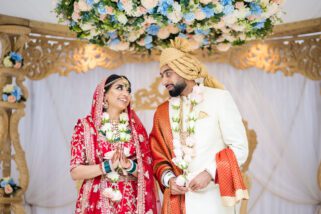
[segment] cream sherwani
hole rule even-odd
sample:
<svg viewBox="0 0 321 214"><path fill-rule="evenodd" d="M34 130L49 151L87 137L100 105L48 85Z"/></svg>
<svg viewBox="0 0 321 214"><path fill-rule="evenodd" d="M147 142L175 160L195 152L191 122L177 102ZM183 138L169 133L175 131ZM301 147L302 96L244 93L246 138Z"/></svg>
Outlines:
<svg viewBox="0 0 321 214"><path fill-rule="evenodd" d="M192 161L189 168L193 176L195 176L206 169L211 175L214 180L215 176L216 170L215 154L228 146L232 149L235 154L237 160L240 166L246 161L248 153L248 143L244 126L239 112L229 92L225 90L204 87L203 92L204 96L204 100L194 108L199 116L195 126L195 137L197 141L195 145L195 156ZM186 214L194 214L198 213L207 214L217 214L234 213L234 207L223 207L221 200L218 185L213 184L215 182L211 182L205 189L195 192L188 191L185 196L186 210ZM183 110L189 109L189 102L186 97L183 100ZM184 111L184 122L187 117L187 111ZM170 109L169 113L171 118L173 114L173 110Z"/></svg>

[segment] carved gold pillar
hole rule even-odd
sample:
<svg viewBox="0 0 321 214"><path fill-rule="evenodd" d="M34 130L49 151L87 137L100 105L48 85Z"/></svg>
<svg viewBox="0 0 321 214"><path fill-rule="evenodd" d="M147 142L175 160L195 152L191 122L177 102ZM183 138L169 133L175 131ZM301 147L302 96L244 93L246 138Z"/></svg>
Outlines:
<svg viewBox="0 0 321 214"><path fill-rule="evenodd" d="M15 161L19 175L17 185L22 188L10 196L5 195L3 189L0 189L0 213L8 214L13 212L17 214L25 213L23 206L23 195L28 187L29 179L29 175L24 152L19 140L18 125L20 120L24 115L25 104L23 102L15 103L4 102L1 95L0 102L0 163L2 166L2 177L11 177L11 163L12 159ZM21 70L23 69L5 68L2 63L5 54L6 54L10 51L21 53L25 43L28 41L28 34L30 33L30 29L25 27L6 25L0 25L0 41L1 45L0 68L0 91L2 96L2 90L5 85L14 83L21 88L23 96L26 98L28 97L28 92L26 88L23 84L25 77Z"/></svg>

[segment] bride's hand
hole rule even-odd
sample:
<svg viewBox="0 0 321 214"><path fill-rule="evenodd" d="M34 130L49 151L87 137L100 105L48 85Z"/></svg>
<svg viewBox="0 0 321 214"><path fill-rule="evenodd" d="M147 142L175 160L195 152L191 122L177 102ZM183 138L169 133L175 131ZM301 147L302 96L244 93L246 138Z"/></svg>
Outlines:
<svg viewBox="0 0 321 214"><path fill-rule="evenodd" d="M131 163L130 161L125 155L123 151L121 151L120 154L120 164L121 168L126 169L130 168L131 167Z"/></svg>
<svg viewBox="0 0 321 214"><path fill-rule="evenodd" d="M120 162L120 158L121 154L119 150L118 148L111 159L113 169L115 169L119 166Z"/></svg>

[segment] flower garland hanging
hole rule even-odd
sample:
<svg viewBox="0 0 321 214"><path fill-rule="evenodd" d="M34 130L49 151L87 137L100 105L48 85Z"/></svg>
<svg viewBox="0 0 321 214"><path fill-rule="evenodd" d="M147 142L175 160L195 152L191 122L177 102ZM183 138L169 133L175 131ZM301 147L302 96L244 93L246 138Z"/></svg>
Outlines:
<svg viewBox="0 0 321 214"><path fill-rule="evenodd" d="M131 137L131 132L128 126L129 124L128 114L126 113L121 113L119 117L119 119L118 130L113 130L109 114L106 112L104 112L102 118L102 124L99 130L99 134L100 133L105 137L107 141L111 143L126 142L130 141Z"/></svg>
<svg viewBox="0 0 321 214"><path fill-rule="evenodd" d="M170 40L178 36L189 39L194 49L201 48L211 48L215 46L222 51L228 50L233 45L240 45L249 40L264 38L272 31L273 25L280 22L281 6L284 0L173 0L59 0L55 9L55 11L60 21L67 21L68 26L72 31L76 32L78 37L86 39L91 43L107 46L112 49L122 51L128 50L137 51L145 51L157 47L166 47L170 45Z"/></svg>
<svg viewBox="0 0 321 214"><path fill-rule="evenodd" d="M188 180L189 174L189 165L194 157L195 155L194 147L196 140L194 135L195 133L195 124L198 118L198 113L195 107L203 101L203 90L204 90L202 85L198 86L197 85L193 87L192 93L188 95L188 99L190 103L191 108L187 115L187 123L186 132L187 134L186 139L181 139L182 133L184 133L182 124L184 117L182 118L181 112L181 108L183 104L179 97L172 97L170 100L171 109L172 113L171 122L171 126L173 135L173 139L174 153L175 156L172 160L174 164L182 170L183 170L183 174L177 177L176 182L179 186L184 186Z"/></svg>
<svg viewBox="0 0 321 214"><path fill-rule="evenodd" d="M131 132L129 128L129 121L128 114L124 112L119 115L118 129L113 129L113 128L109 114L105 111L102 116L101 126L98 132L105 137L108 142L114 144L118 143L120 144L131 141ZM120 178L119 170L126 173L123 169L119 168L117 168L106 174L109 179L112 183L110 187L104 189L103 195L116 203L122 199L122 195L120 191L118 186L118 182ZM116 151L111 151L105 155L104 159L110 160L115 152Z"/></svg>

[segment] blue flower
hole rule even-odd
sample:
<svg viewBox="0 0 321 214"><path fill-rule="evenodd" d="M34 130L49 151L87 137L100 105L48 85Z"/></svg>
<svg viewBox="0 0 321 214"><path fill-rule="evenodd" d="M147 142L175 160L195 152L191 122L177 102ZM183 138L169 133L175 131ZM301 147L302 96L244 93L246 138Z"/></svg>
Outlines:
<svg viewBox="0 0 321 214"><path fill-rule="evenodd" d="M14 91L13 89L12 95L15 96L15 97L18 102L21 98L21 94L22 94L21 90L18 86L14 86Z"/></svg>
<svg viewBox="0 0 321 214"><path fill-rule="evenodd" d="M179 33L178 37L183 38L187 38L187 35L182 33Z"/></svg>
<svg viewBox="0 0 321 214"><path fill-rule="evenodd" d="M264 28L264 27L266 20L267 19L265 19L261 20L261 21L254 24L254 29L260 29Z"/></svg>
<svg viewBox="0 0 321 214"><path fill-rule="evenodd" d="M3 180L0 184L0 185L3 189L8 183L7 182Z"/></svg>
<svg viewBox="0 0 321 214"><path fill-rule="evenodd" d="M151 8L153 9L149 9L148 12L150 14L154 14L155 12L155 8Z"/></svg>
<svg viewBox="0 0 321 214"><path fill-rule="evenodd" d="M22 56L19 54L15 52L10 52L10 58L15 61L17 62L21 62L22 60Z"/></svg>
<svg viewBox="0 0 321 214"><path fill-rule="evenodd" d="M118 22L118 21L115 16L116 15L113 15L109 18L111 18L111 22L115 22L114 23Z"/></svg>
<svg viewBox="0 0 321 214"><path fill-rule="evenodd" d="M200 29L196 29L195 32L196 35L207 35L211 32L210 31L209 29L205 30Z"/></svg>
<svg viewBox="0 0 321 214"><path fill-rule="evenodd" d="M113 39L117 38L118 34L117 36L117 31L111 31L113 32L108 32L109 37L112 39Z"/></svg>
<svg viewBox="0 0 321 214"><path fill-rule="evenodd" d="M119 1L118 0L117 6L120 11L123 11L124 9L123 4Z"/></svg>
<svg viewBox="0 0 321 214"><path fill-rule="evenodd" d="M71 21L70 24L71 27L75 26L77 23L75 21Z"/></svg>
<svg viewBox="0 0 321 214"><path fill-rule="evenodd" d="M148 35L144 38L145 47L148 43L149 44L152 43L153 39L152 36Z"/></svg>
<svg viewBox="0 0 321 214"><path fill-rule="evenodd" d="M208 39L203 39L203 42L202 42L204 46L209 45L207 44L211 44L210 43Z"/></svg>
<svg viewBox="0 0 321 214"><path fill-rule="evenodd" d="M13 179L11 177L9 180L9 184L13 186L14 185L16 185Z"/></svg>
<svg viewBox="0 0 321 214"><path fill-rule="evenodd" d="M221 0L221 4L224 6L228 5L232 5L232 0Z"/></svg>
<svg viewBox="0 0 321 214"><path fill-rule="evenodd" d="M188 14L184 14L184 17L187 22L191 22L195 20L195 16L194 13L186 13Z"/></svg>
<svg viewBox="0 0 321 214"><path fill-rule="evenodd" d="M159 6L157 12L165 16L168 14L168 9L171 5L169 4L165 1L161 1L159 4Z"/></svg>
<svg viewBox="0 0 321 214"><path fill-rule="evenodd" d="M262 9L259 4L251 2L250 5L250 10L252 15L260 15L262 13Z"/></svg>
<svg viewBox="0 0 321 214"><path fill-rule="evenodd" d="M202 12L205 13L207 19L208 18L215 16L214 15L214 9L210 7L206 6L207 7L201 7Z"/></svg>
<svg viewBox="0 0 321 214"><path fill-rule="evenodd" d="M107 11L103 3L99 3L97 10L98 10L98 13L102 15L107 14Z"/></svg>
<svg viewBox="0 0 321 214"><path fill-rule="evenodd" d="M147 44L144 46L148 49L151 49L153 46L153 44L151 43Z"/></svg>
<svg viewBox="0 0 321 214"><path fill-rule="evenodd" d="M157 35L158 31L159 33L160 28L161 27L155 24L150 25L147 29L147 33L151 35Z"/></svg>
<svg viewBox="0 0 321 214"><path fill-rule="evenodd" d="M179 23L177 27L181 30L179 31L185 31L186 29L186 24L184 23L181 23L180 25Z"/></svg>
<svg viewBox="0 0 321 214"><path fill-rule="evenodd" d="M223 13L227 15L230 14L234 11L234 6L232 5L226 5L224 8Z"/></svg>
<svg viewBox="0 0 321 214"><path fill-rule="evenodd" d="M4 101L8 101L8 95L6 94L2 94L2 100Z"/></svg>
<svg viewBox="0 0 321 214"><path fill-rule="evenodd" d="M94 4L94 0L86 0L86 3L90 6L92 6Z"/></svg>
<svg viewBox="0 0 321 214"><path fill-rule="evenodd" d="M114 39L110 40L112 41L109 41L108 45L110 46L119 44L120 42L121 41L117 38Z"/></svg>

